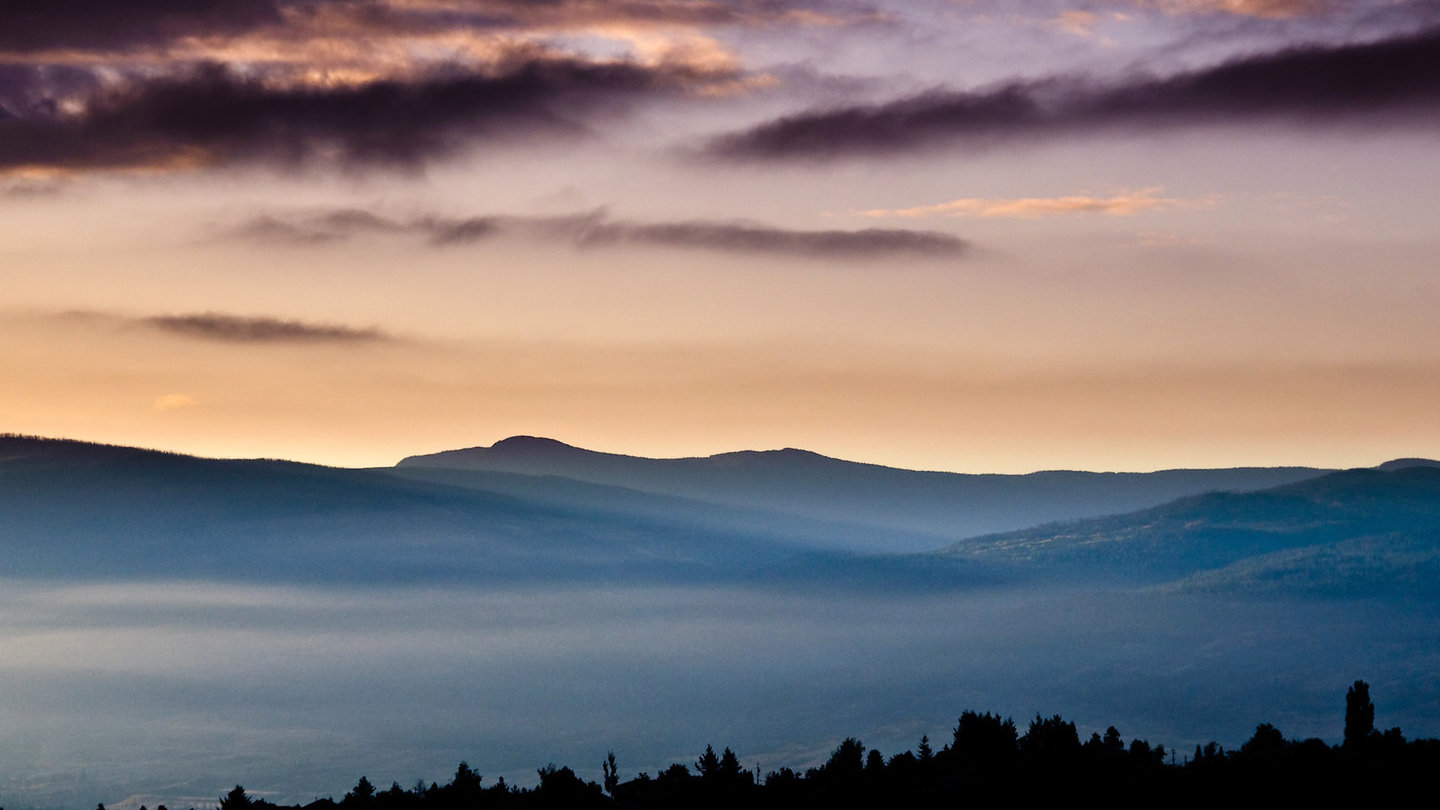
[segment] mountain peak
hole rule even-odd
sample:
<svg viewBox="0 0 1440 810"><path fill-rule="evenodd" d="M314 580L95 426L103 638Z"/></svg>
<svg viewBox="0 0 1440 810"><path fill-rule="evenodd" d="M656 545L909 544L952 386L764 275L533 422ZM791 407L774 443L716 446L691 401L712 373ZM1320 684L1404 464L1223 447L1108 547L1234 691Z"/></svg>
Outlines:
<svg viewBox="0 0 1440 810"><path fill-rule="evenodd" d="M1375 468L1381 471L1390 472L1402 469L1418 467L1440 467L1440 461L1422 458L1403 458L1384 462Z"/></svg>
<svg viewBox="0 0 1440 810"><path fill-rule="evenodd" d="M629 457L589 450L549 438L526 435L516 435L497 441L491 446L479 446L408 457L400 461L397 466L429 466L490 469L500 471L547 475L552 474L563 474L574 465L589 467L615 462L624 463Z"/></svg>
<svg viewBox="0 0 1440 810"><path fill-rule="evenodd" d="M707 457L707 460L722 464L750 463L787 464L818 462L831 462L839 464L854 464L831 458L815 452L797 448L788 447L783 449L767 450L749 450L735 451L717 454Z"/></svg>
<svg viewBox="0 0 1440 810"><path fill-rule="evenodd" d="M516 435L497 441L488 449L494 453L502 453L506 455L541 455L561 453L583 452L580 448L549 438L524 435Z"/></svg>

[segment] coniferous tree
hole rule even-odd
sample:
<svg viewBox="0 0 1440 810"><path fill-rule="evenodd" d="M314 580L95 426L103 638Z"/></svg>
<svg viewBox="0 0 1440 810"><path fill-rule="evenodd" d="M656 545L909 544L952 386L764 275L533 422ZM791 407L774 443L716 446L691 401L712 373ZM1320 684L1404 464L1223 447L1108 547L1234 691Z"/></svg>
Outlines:
<svg viewBox="0 0 1440 810"><path fill-rule="evenodd" d="M253 805L251 798L247 795L243 787L237 784L231 791L219 798L219 810L250 810ZM104 810L102 805L99 810Z"/></svg>
<svg viewBox="0 0 1440 810"><path fill-rule="evenodd" d="M720 763L719 758L713 750L713 746L707 744L704 754L697 760L695 764L698 775L703 779L714 779L720 772Z"/></svg>
<svg viewBox="0 0 1440 810"><path fill-rule="evenodd" d="M1073 722L1066 721L1058 715L1043 719L1038 713L1030 723L1027 733L1020 741L1020 748L1037 761L1056 761L1071 758L1080 748L1078 733Z"/></svg>
<svg viewBox="0 0 1440 810"><path fill-rule="evenodd" d="M883 778L885 774L886 766L884 757L878 749L871 749L868 754L865 761L865 774L868 779L873 782Z"/></svg>
<svg viewBox="0 0 1440 810"><path fill-rule="evenodd" d="M844 784L857 784L863 772L865 747L857 738L849 737L844 740L831 755L822 769L825 779L833 783Z"/></svg>
<svg viewBox="0 0 1440 810"><path fill-rule="evenodd" d="M367 808L372 804L376 793L374 786L369 782L368 778L362 775L354 788L347 794L341 802L348 807Z"/></svg>
<svg viewBox="0 0 1440 810"><path fill-rule="evenodd" d="M736 756L731 749L727 746L721 754L718 766L718 776L728 785L736 785L744 780L744 772Z"/></svg>
<svg viewBox="0 0 1440 810"><path fill-rule="evenodd" d="M1013 719L990 713L980 714L973 711L965 711L960 717L954 730L951 750L962 768L975 767L988 767L1010 759L1017 749L1018 735Z"/></svg>

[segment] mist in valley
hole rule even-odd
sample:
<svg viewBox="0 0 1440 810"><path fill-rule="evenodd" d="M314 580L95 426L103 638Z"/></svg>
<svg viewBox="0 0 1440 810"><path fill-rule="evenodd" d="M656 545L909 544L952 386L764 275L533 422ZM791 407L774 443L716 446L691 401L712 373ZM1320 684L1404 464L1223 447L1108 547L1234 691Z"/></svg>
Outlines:
<svg viewBox="0 0 1440 810"><path fill-rule="evenodd" d="M732 747L748 768L800 767L821 762L842 738L853 735L888 755L916 746L923 734L942 745L961 710L996 711L1023 720L1060 712L1087 734L1110 725L1183 754L1201 742L1238 745L1263 721L1294 737L1339 738L1345 685L1361 676L1373 684L1379 726L1400 725L1410 737L1440 734L1440 684L1435 677L1440 626L1432 610L1352 600L1260 600L1131 589L1016 587L923 593L736 587L275 587L198 581L78 583L6 582L3 601L6 699L0 712L0 756L8 764L0 790L7 807L136 806L205 807L238 781L256 796L289 803L342 794L362 773L378 784L445 781L465 759L491 782L534 785L536 768L554 762L596 780L606 751L615 750L625 777L693 761L707 744Z"/></svg>

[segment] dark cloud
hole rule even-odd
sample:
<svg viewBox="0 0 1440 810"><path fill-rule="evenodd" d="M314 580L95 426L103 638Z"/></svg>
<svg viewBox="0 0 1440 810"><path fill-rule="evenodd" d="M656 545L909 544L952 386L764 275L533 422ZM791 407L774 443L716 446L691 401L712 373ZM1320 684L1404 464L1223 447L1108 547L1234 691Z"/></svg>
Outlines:
<svg viewBox="0 0 1440 810"><path fill-rule="evenodd" d="M873 259L893 256L956 257L970 249L968 241L943 232L901 229L821 230L786 229L756 223L697 220L670 222L640 222L610 219L603 211L566 216L544 217L499 216L458 218L429 215L408 220L391 219L360 210L347 210L289 217L265 214L229 231L226 236L256 241L298 244L324 244L367 233L408 233L420 236L436 247L462 245L506 235L564 242L583 249L627 245L701 249L721 252L784 255L829 259Z"/></svg>
<svg viewBox="0 0 1440 810"><path fill-rule="evenodd" d="M215 313L156 316L140 319L141 324L181 336L228 342L257 343L347 343L382 341L388 337L376 328L360 329L343 326L316 324L262 317L245 317Z"/></svg>
<svg viewBox="0 0 1440 810"><path fill-rule="evenodd" d="M0 5L0 50L21 53L55 49L96 50L122 50L138 46L159 45L184 36L209 35L232 35L283 22L277 0L5 0Z"/></svg>
<svg viewBox="0 0 1440 810"><path fill-rule="evenodd" d="M19 180L7 182L0 181L0 198L29 199L52 197L59 195L65 187L64 181L32 180Z"/></svg>
<svg viewBox="0 0 1440 810"><path fill-rule="evenodd" d="M439 72L412 79L381 80L355 87L277 87L212 64L172 77L141 82L91 97L82 113L0 117L0 171L26 166L68 169L213 166L256 161L290 165L318 163L348 167L414 167L482 141L538 134L575 134L585 131L583 117L611 113L622 99L679 88L701 77L685 67L653 68L625 62L598 63L556 58L520 59L497 73Z"/></svg>
<svg viewBox="0 0 1440 810"><path fill-rule="evenodd" d="M963 239L939 232L897 229L829 230L791 230L757 224L698 221L669 223L603 222L582 232L576 242L583 247L624 243L751 253L781 254L832 259L868 259L899 255L943 257L960 255L969 247Z"/></svg>
<svg viewBox="0 0 1440 810"><path fill-rule="evenodd" d="M303 218L285 218L267 214L258 216L226 233L227 237L260 242L275 242L306 245L321 244L340 241L358 233L408 232L414 226L385 218L361 209L341 209Z"/></svg>
<svg viewBox="0 0 1440 810"><path fill-rule="evenodd" d="M416 222L414 228L426 234L431 243L440 246L454 245L471 243L499 235L505 231L505 226L500 218L488 217L473 217L458 219L451 219L431 217Z"/></svg>
<svg viewBox="0 0 1440 810"><path fill-rule="evenodd" d="M458 3L404 3L393 0L5 0L0 5L0 52L19 54L53 51L120 53L164 46L186 37L235 38L260 32L278 38L429 35L451 31L527 31L623 23L673 26L765 25L810 19L802 13L820 11L833 2L793 0L468 0Z"/></svg>
<svg viewBox="0 0 1440 810"><path fill-rule="evenodd" d="M229 236L259 242L273 242L295 244L320 244L342 240L348 236L348 232L323 228L304 223L289 221L269 215L261 215L230 231Z"/></svg>
<svg viewBox="0 0 1440 810"><path fill-rule="evenodd" d="M53 117L59 114L59 100L85 96L98 90L102 84L99 76L93 70L62 65L50 65L0 64L0 123L35 117Z"/></svg>
<svg viewBox="0 0 1440 810"><path fill-rule="evenodd" d="M711 141L706 151L716 156L755 159L790 158L824 159L846 154L887 154L950 143L974 147L1108 129L1133 130L1254 122L1371 127L1401 124L1440 125L1440 29L1419 34L1390 40L1358 44L1302 47L1239 59L1214 67L1164 78L1142 77L1115 84L1090 84L1064 79L1013 84L975 92L938 91L883 104L832 109L785 117Z"/></svg>
<svg viewBox="0 0 1440 810"><path fill-rule="evenodd" d="M389 0L337 3L351 20L359 21L381 30L418 32L464 28L475 30L537 30L590 27L618 23L634 25L713 27L731 25L754 27L781 24L850 19L874 13L866 5L828 0L469 0L463 3L402 4Z"/></svg>

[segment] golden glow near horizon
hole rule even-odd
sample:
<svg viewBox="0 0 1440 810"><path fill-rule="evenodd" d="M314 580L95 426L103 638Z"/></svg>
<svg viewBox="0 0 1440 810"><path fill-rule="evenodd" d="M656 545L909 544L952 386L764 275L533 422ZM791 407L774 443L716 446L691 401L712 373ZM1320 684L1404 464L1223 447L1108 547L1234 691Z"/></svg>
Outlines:
<svg viewBox="0 0 1440 810"><path fill-rule="evenodd" d="M1412 3L1110 2L1023 19L996 1L945 8L883 2L869 15L818 3L617 5L389 2L391 16L353 17L347 7L312 11L280 0L284 20L189 19L183 37L55 20L28 41L0 32L0 227L0 429L222 456L265 456L357 467L529 433L603 451L669 457L794 446L860 462L971 472L1265 465L1364 466L1399 456L1440 456L1440 344L1435 123L1440 107L1425 78L1371 71L1362 103L1325 84L1277 89L1262 80L1301 48L1321 64L1440 64L1440 14Z"/></svg>

